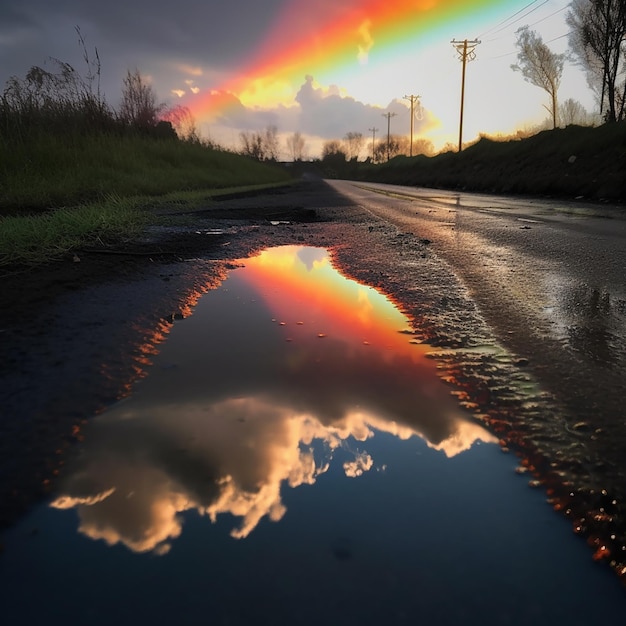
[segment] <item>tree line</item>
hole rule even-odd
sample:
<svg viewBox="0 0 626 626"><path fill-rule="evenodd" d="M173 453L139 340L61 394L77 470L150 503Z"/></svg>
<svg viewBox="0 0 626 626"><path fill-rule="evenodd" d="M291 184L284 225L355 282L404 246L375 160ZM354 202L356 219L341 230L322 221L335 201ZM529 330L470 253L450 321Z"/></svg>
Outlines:
<svg viewBox="0 0 626 626"><path fill-rule="evenodd" d="M518 63L511 66L514 71L519 71L528 82L546 91L551 99L546 107L554 129L561 124L576 123L584 114L579 104L570 99L561 106L558 102L558 92L565 62L570 59L582 68L598 103L601 118L606 124L626 120L626 0L573 0L565 20L570 29L568 36L570 52L561 54L554 53L536 32L525 26L517 30L516 44L518 51Z"/></svg>
<svg viewBox="0 0 626 626"><path fill-rule="evenodd" d="M358 160L362 156L364 149L370 153L365 160L378 163L399 155L420 154L431 156L435 154L435 150L433 142L427 139L419 138L413 140L412 149L410 139L405 136L392 134L382 139L368 143L362 132L350 131L341 140L333 139L325 141L322 146L321 158L322 162L333 162L338 163ZM240 154L262 161L280 161L280 143L277 126L269 125L262 131L240 131ZM305 160L307 156L307 144L303 135L299 132L295 132L285 138L285 148L290 159L295 162Z"/></svg>

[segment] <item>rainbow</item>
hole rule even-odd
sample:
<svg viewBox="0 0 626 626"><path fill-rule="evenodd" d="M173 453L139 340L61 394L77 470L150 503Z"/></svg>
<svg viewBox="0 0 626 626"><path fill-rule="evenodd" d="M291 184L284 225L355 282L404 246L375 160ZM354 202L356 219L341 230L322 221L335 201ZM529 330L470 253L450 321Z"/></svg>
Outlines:
<svg viewBox="0 0 626 626"><path fill-rule="evenodd" d="M187 98L184 103L197 120L217 120L220 116L241 105L260 108L292 103L297 87L301 85L306 75L322 76L330 70L362 63L371 50L393 50L421 38L426 41L434 37L453 37L459 35L448 32L450 24L459 23L465 29L472 24L472 18L490 9L502 8L502 1L494 0L344 0L340 3L335 0L291 0L277 17L258 48L250 54L249 61L241 72L214 88Z"/></svg>
<svg viewBox="0 0 626 626"><path fill-rule="evenodd" d="M415 366L422 367L423 356L431 348L411 344L404 332L409 326L409 321L385 296L373 289L346 278L334 268L325 250L292 246L285 246L265 250L258 255L244 260L246 271L241 277L265 303L274 316L274 321L283 327L287 340L293 339L301 346L318 342L321 337L355 346L367 345L369 350L376 351L391 358L402 356Z"/></svg>

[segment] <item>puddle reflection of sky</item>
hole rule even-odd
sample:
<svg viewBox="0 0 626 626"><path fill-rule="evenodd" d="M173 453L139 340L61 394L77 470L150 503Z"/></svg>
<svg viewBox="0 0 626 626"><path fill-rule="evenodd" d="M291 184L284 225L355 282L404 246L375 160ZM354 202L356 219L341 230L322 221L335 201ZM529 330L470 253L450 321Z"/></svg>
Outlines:
<svg viewBox="0 0 626 626"><path fill-rule="evenodd" d="M433 362L425 357L426 347L410 342L406 319L382 294L339 275L324 249L291 246L266 250L233 271L221 287L202 297L191 317L176 323L147 377L138 384L133 395L93 421L85 431L86 441L81 456L69 472L52 506L62 509L77 508L82 534L112 544L121 543L134 551L165 553L182 530L181 512L194 510L214 521L228 513L238 520L230 535L239 539L248 536L263 518L279 522L286 514L284 489L314 484L333 464L340 465L343 478L357 478L368 472L386 470L367 447L376 433L392 435L397 441L419 436L431 447L450 457L470 448L475 441L495 442L493 435L466 419L437 376Z"/></svg>
<svg viewBox="0 0 626 626"><path fill-rule="evenodd" d="M411 343L406 320L380 293L343 278L332 268L325 250L283 246L246 260L217 288L200 297L190 316L175 322L147 374L128 398L88 423L80 455L69 467L51 506L40 506L3 537L4 550L0 559L0 600L4 622L17 626L41 623L98 625L215 623L220 624L427 624L499 626L611 623L625 611L623 590L608 569L598 569L585 543L573 535L569 522L545 504L545 495L514 472L516 458L502 453L488 432L465 418L425 354L427 347Z"/></svg>

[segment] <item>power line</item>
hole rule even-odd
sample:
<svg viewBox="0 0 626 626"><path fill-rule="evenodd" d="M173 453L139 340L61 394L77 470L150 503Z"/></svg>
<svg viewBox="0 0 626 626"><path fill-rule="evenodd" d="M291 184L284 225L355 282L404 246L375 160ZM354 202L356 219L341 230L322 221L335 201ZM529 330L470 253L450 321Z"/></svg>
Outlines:
<svg viewBox="0 0 626 626"><path fill-rule="evenodd" d="M567 37L572 34L572 31L569 32L554 38L545 42L546 44L561 39L565 37Z"/></svg>
<svg viewBox="0 0 626 626"><path fill-rule="evenodd" d="M514 55L518 53L517 51L511 51L513 52L505 53L500 55L487 57L483 60L493 60L502 58ZM550 43L557 40L567 37L572 34L572 30L562 35L556 37L544 42L546 44Z"/></svg>
<svg viewBox="0 0 626 626"><path fill-rule="evenodd" d="M533 23L528 26L531 27L536 25L565 10L569 8L569 4L561 8Z"/></svg>
<svg viewBox="0 0 626 626"><path fill-rule="evenodd" d="M540 0L533 0L533 1L513 14L486 31L482 33L479 37L482 37L489 33L500 26L504 24L533 5Z"/></svg>
<svg viewBox="0 0 626 626"><path fill-rule="evenodd" d="M483 34L487 34L492 32L496 34L508 28L517 23L549 2L551 0L545 0L539 5L520 15L519 14L525 11L535 4L539 0L533 0L535 1L521 9L505 20L499 24L488 30ZM501 25L519 15L517 19L503 26ZM501 26L500 28L497 27Z"/></svg>
<svg viewBox="0 0 626 626"><path fill-rule="evenodd" d="M549 2L549 0L545 0L541 4L520 16L517 19L505 26L494 32L494 34L502 31L507 29L517 23Z"/></svg>
<svg viewBox="0 0 626 626"><path fill-rule="evenodd" d="M569 8L569 4L553 12L532 23L527 25L530 29L531 28L562 12ZM491 38L486 40L486 43L491 43L502 39L507 36L507 38L511 35L501 35L500 36ZM527 14L522 17L524 17L529 14Z"/></svg>

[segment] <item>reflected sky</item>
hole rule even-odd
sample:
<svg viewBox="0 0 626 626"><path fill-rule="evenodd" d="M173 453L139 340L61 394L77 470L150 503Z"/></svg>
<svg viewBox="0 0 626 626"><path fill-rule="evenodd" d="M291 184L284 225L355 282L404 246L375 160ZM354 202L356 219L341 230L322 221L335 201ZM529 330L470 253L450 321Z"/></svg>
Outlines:
<svg viewBox="0 0 626 626"><path fill-rule="evenodd" d="M284 491L313 483L337 464L344 480L357 480L365 473L385 470L367 444L383 433L404 441L415 436L450 458L470 448L475 441L496 442L494 437L478 425L468 420L437 376L434 363L425 356L428 347L412 343L407 319L382 295L337 273L325 249L291 246L270 249L241 263L219 288L204 295L188 318L176 322L147 375L136 387L131 396L92 421L85 429L85 442L80 455L66 473L52 507L78 510L80 533L112 545L120 543L137 552L167 553L182 530L182 512L194 510L213 522L224 515L234 516L231 537L246 538L264 518L276 522L288 515Z"/></svg>

